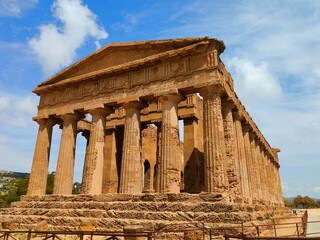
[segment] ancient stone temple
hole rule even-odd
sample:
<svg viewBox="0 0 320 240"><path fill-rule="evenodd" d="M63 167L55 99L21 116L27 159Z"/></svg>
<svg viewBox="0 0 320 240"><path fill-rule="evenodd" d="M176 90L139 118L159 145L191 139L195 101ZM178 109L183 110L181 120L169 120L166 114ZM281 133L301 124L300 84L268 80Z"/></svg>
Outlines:
<svg viewBox="0 0 320 240"><path fill-rule="evenodd" d="M11 217L17 228L31 228L44 221L49 229L67 229L76 230L89 225L96 230L120 229L127 224L140 224L148 228L167 223L202 222L213 225L240 220L253 220L281 213L284 208L279 173L278 150L270 146L234 92L233 80L219 57L226 47L222 41L212 38L205 37L121 43L111 43L38 85L34 91L40 98L37 116L33 118L39 125L38 133L27 195L4 214ZM45 195L53 125L60 125L61 135L53 195ZM77 138L84 137L87 141L80 195L72 195Z"/></svg>

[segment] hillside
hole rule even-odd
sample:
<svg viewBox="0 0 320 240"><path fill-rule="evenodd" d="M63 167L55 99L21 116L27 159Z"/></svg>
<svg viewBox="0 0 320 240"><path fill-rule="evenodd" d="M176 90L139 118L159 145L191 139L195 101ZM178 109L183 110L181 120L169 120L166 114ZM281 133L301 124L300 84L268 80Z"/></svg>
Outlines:
<svg viewBox="0 0 320 240"><path fill-rule="evenodd" d="M13 172L10 171L0 170L0 195L7 193L7 187L10 181L17 178L24 178L30 175L28 174L30 173Z"/></svg>

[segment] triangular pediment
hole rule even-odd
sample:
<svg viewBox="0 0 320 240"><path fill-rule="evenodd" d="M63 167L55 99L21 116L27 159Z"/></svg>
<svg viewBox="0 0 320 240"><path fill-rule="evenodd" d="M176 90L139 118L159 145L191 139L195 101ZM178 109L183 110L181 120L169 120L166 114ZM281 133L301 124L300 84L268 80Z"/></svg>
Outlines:
<svg viewBox="0 0 320 240"><path fill-rule="evenodd" d="M77 62L38 85L38 87L33 91L35 92L40 88L46 87L66 80L71 79L90 74L100 73L109 69L113 69L119 66L119 67L137 63L137 61L141 60L145 63L154 59L159 55L163 55L166 53L171 53L176 50L182 50L190 48L195 45L203 42L213 40L221 43L221 51L225 50L223 42L207 37L202 37L200 38L182 38L178 39L156 40L142 41L118 43L113 43L109 44Z"/></svg>

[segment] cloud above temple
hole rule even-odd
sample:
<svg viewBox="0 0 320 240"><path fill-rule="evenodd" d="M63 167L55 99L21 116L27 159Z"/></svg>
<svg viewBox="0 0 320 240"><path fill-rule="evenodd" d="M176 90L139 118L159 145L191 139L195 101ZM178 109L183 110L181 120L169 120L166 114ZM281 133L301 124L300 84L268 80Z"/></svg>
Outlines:
<svg viewBox="0 0 320 240"><path fill-rule="evenodd" d="M233 78L238 80L235 83L235 87L241 94L244 98L244 100L249 101L253 99L260 102L263 101L274 101L279 100L282 96L282 88L280 83L276 76L269 71L267 63L263 63L259 65L255 64L247 59L241 59L237 57L230 58L226 62L228 70L233 72Z"/></svg>
<svg viewBox="0 0 320 240"><path fill-rule="evenodd" d="M28 128L30 123L30 119L36 115L37 109L37 104L38 100L36 96L32 95L25 96L21 96L6 94L0 92L0 117L3 125L10 127L15 127L16 129L23 128Z"/></svg>
<svg viewBox="0 0 320 240"><path fill-rule="evenodd" d="M70 65L75 60L76 52L85 42L89 38L93 38L95 41L107 38L108 34L104 28L97 23L97 17L88 7L83 4L81 0L56 0L52 6L52 13L55 20L53 23L45 24L39 26L40 33L29 41L29 45L37 56L44 72L48 76L56 72L63 67Z"/></svg>
<svg viewBox="0 0 320 240"><path fill-rule="evenodd" d="M36 115L37 109L37 104L38 100L36 96L30 94L22 96L0 92L0 116L2 128L0 130L0 152L5 160L1 164L1 168L4 169L16 168L25 169L22 171L29 171L30 165L32 158L32 152L28 150L34 148L35 139L30 139L30 136L34 135L38 128L37 124L31 121L31 118ZM20 159L24 161L16 161Z"/></svg>
<svg viewBox="0 0 320 240"><path fill-rule="evenodd" d="M35 7L38 2L38 0L1 0L0 3L0 16L13 17L20 17L23 12L33 8L34 7Z"/></svg>

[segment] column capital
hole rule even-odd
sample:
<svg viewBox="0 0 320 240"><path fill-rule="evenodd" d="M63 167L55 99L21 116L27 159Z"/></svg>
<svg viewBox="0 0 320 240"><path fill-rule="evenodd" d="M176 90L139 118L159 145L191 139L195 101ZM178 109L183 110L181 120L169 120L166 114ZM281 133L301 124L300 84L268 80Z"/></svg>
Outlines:
<svg viewBox="0 0 320 240"><path fill-rule="evenodd" d="M233 110L236 106L234 102L229 98L222 98L221 100L223 109L228 109Z"/></svg>
<svg viewBox="0 0 320 240"><path fill-rule="evenodd" d="M101 108L89 109L88 112L92 115L104 115L106 116L112 113L113 112L112 108L108 107L103 107L105 108Z"/></svg>
<svg viewBox="0 0 320 240"><path fill-rule="evenodd" d="M67 121L71 122L75 121L79 121L80 119L84 118L84 115L77 112L73 113L68 113L60 115L59 118L63 120L64 122Z"/></svg>
<svg viewBox="0 0 320 240"><path fill-rule="evenodd" d="M130 102L126 102L122 104L122 107L126 110L131 109L135 109L139 110L143 109L145 105L142 102L138 101L128 101Z"/></svg>
<svg viewBox="0 0 320 240"><path fill-rule="evenodd" d="M245 120L242 125L243 132L250 132L250 126Z"/></svg>
<svg viewBox="0 0 320 240"><path fill-rule="evenodd" d="M236 109L234 109L233 112L233 116L235 120L239 120L240 121L244 120L244 115L243 114L240 110Z"/></svg>
<svg viewBox="0 0 320 240"><path fill-rule="evenodd" d="M181 100L182 102L183 96L181 94L177 93L178 94L167 94L159 96L159 98L158 98L161 103L167 102L168 101L173 102L178 104Z"/></svg>
<svg viewBox="0 0 320 240"><path fill-rule="evenodd" d="M252 140L256 141L257 138L256 135L252 130L253 129L249 127L249 131L250 141L254 141Z"/></svg>
<svg viewBox="0 0 320 240"><path fill-rule="evenodd" d="M39 125L43 125L52 126L56 124L56 121L54 119L50 118L45 118L33 117L33 120L39 124Z"/></svg>
<svg viewBox="0 0 320 240"><path fill-rule="evenodd" d="M224 88L220 85L210 85L208 86L202 87L199 91L200 95L203 97L207 96L211 94L216 94L220 96L221 96L224 91Z"/></svg>
<svg viewBox="0 0 320 240"><path fill-rule="evenodd" d="M282 151L278 148L272 148L272 149L274 153L279 154L277 153Z"/></svg>

